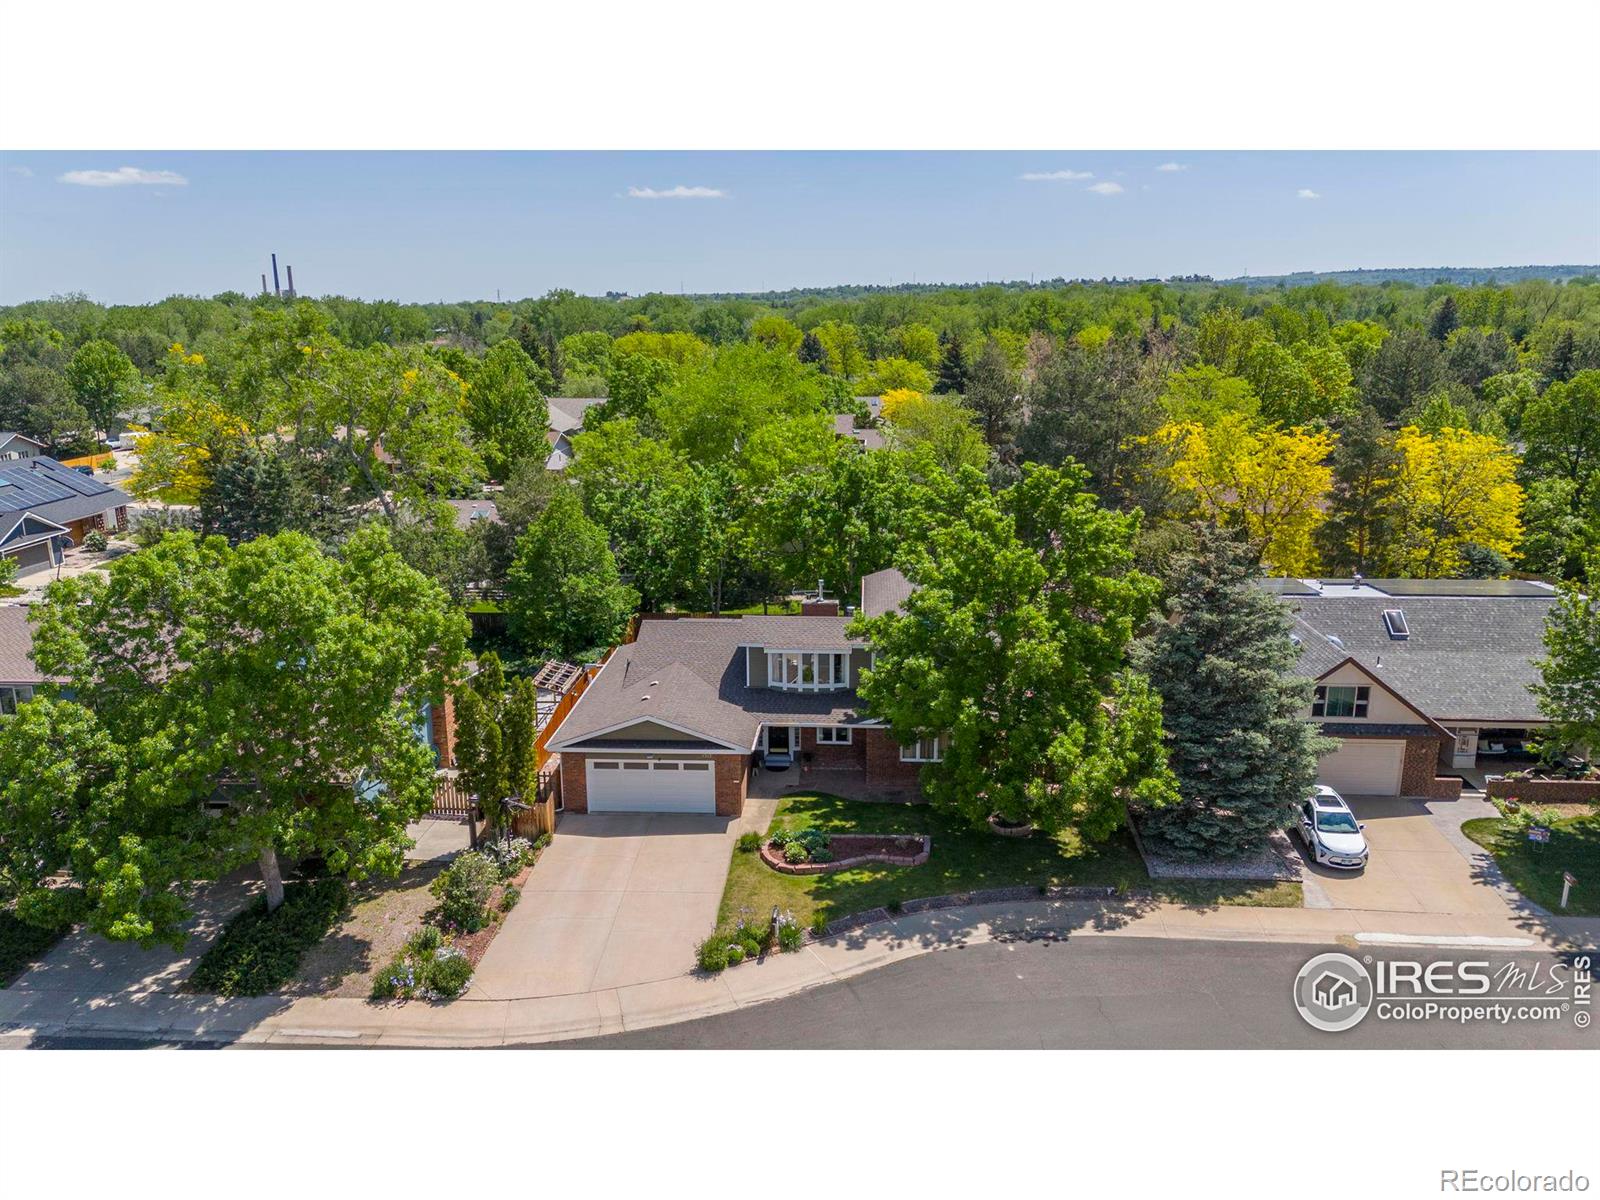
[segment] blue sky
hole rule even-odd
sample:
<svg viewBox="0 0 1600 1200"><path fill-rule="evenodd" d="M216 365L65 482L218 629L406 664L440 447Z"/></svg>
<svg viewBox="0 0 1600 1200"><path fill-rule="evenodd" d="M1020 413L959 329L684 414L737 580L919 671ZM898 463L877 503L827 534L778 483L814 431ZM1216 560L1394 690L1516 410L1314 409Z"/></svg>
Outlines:
<svg viewBox="0 0 1600 1200"><path fill-rule="evenodd" d="M523 297L564 286L579 291L751 291L811 285L1065 277L1263 274L1368 267L1600 262L1600 153L1073 152L811 153L194 153L118 152L0 153L0 304L75 290L118 304L257 287L274 249L304 293L418 300Z"/></svg>

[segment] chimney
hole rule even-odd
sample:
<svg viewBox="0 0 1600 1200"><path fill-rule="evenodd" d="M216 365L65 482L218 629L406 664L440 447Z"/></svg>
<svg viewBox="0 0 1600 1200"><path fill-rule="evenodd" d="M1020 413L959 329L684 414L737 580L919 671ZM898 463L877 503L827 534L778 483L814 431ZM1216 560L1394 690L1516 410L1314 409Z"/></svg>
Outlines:
<svg viewBox="0 0 1600 1200"><path fill-rule="evenodd" d="M839 604L837 599L806 599L801 602L801 616L839 616Z"/></svg>
<svg viewBox="0 0 1600 1200"><path fill-rule="evenodd" d="M292 265L286 265L288 292L289 297L292 298L296 295L292 267Z"/></svg>
<svg viewBox="0 0 1600 1200"><path fill-rule="evenodd" d="M266 276L263 272L261 275L261 294L265 294L267 290Z"/></svg>
<svg viewBox="0 0 1600 1200"><path fill-rule="evenodd" d="M280 282L276 254L272 252L271 257L273 281L273 289L275 295L281 296Z"/></svg>

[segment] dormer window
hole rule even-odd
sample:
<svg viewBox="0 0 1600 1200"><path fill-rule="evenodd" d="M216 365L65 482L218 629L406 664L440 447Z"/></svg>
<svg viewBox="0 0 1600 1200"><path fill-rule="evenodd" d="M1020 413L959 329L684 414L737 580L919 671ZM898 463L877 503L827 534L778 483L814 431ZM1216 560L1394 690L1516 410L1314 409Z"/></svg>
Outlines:
<svg viewBox="0 0 1600 1200"><path fill-rule="evenodd" d="M767 651L769 687L785 690L843 690L849 687L849 654L841 652L782 651Z"/></svg>

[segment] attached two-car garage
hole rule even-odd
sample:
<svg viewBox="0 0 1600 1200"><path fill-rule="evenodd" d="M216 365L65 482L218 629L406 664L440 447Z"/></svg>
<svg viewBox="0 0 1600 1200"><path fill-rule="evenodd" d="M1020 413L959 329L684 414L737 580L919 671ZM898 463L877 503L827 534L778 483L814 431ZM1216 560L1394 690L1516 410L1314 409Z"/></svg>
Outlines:
<svg viewBox="0 0 1600 1200"><path fill-rule="evenodd" d="M711 760L631 759L590 758L584 765L588 812L627 812L716 813L714 764Z"/></svg>
<svg viewBox="0 0 1600 1200"><path fill-rule="evenodd" d="M1337 749L1319 758L1319 781L1346 795L1398 796L1401 792L1403 770L1407 743L1403 740L1349 738L1342 741Z"/></svg>

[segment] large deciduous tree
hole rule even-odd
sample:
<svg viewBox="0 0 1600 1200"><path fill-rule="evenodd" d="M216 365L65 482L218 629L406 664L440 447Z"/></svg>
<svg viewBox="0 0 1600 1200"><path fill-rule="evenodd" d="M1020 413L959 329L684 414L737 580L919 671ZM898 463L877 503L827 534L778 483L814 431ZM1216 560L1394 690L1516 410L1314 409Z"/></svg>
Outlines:
<svg viewBox="0 0 1600 1200"><path fill-rule="evenodd" d="M1575 580L1562 585L1560 597L1547 616L1544 640L1547 656L1538 663L1542 679L1531 688L1543 713L1551 723L1547 740L1555 749L1587 748L1591 753L1600 748L1600 552L1587 560L1587 586Z"/></svg>
<svg viewBox="0 0 1600 1200"><path fill-rule="evenodd" d="M507 600L512 635L528 647L552 651L567 659L616 640L637 602L638 592L620 582L617 566L604 530L586 517L576 493L569 488L556 491L545 509L520 537L510 573Z"/></svg>
<svg viewBox="0 0 1600 1200"><path fill-rule="evenodd" d="M406 845L405 826L428 808L433 793L433 755L415 731L422 702L442 700L446 678L463 655L466 623L436 586L401 561L376 523L350 537L340 558L327 557L304 535L289 533L237 546L180 532L112 563L107 574L60 580L36 612L35 659L42 671L67 683L71 698L36 700L26 721L0 723L0 760L32 761L42 769L4 784L10 821L1 839L8 885L29 909L70 911L113 939L182 944L186 885L258 863L270 910L283 900L279 855L322 858L330 870L354 877L398 872Z"/></svg>
<svg viewBox="0 0 1600 1200"><path fill-rule="evenodd" d="M1395 445L1402 458L1392 501L1397 530L1396 553L1398 574L1423 578L1446 578L1462 574L1466 565L1463 548L1470 545L1485 547L1508 559L1515 554L1522 534L1521 512L1524 494L1515 480L1518 462L1510 447L1494 437L1452 427L1431 435L1411 425L1398 432Z"/></svg>
<svg viewBox="0 0 1600 1200"><path fill-rule="evenodd" d="M77 399L89 416L96 430L105 433L142 394L142 381L130 358L119 348L106 340L96 339L84 343L74 354L64 373Z"/></svg>
<svg viewBox="0 0 1600 1200"><path fill-rule="evenodd" d="M1275 597L1250 582L1256 568L1253 554L1238 535L1213 529L1202 530L1195 550L1179 558L1170 582L1170 618L1140 650L1139 661L1161 699L1168 761L1177 781L1182 803L1140 814L1139 830L1165 851L1186 858L1239 855L1262 847L1268 834L1284 826L1317 779L1317 756L1335 745L1304 719L1311 684L1295 674L1299 651L1289 636L1293 618Z"/></svg>
<svg viewBox="0 0 1600 1200"><path fill-rule="evenodd" d="M492 347L481 362L475 364L468 378L466 417L472 430L474 443L492 479L505 480L515 465L528 458L545 458L549 449L546 436L549 420L547 404L534 379L539 368L517 341L508 339Z"/></svg>
<svg viewBox="0 0 1600 1200"><path fill-rule="evenodd" d="M931 802L980 823L992 813L1054 831L1074 827L1093 840L1105 837L1121 823L1128 802L1158 807L1172 798L1172 782L1161 756L1159 707L1141 681L1124 673L1124 649L1155 600L1155 581L1131 569L1131 545L1138 521L1100 508L1080 467L1057 469L1028 464L1015 485L996 495L974 467L952 480L937 478L929 485L930 529L923 541L905 547L901 563L916 588L901 610L854 622L853 630L874 645L875 663L860 681L860 698L902 744L938 737L943 760L923 768L923 787Z"/></svg>

